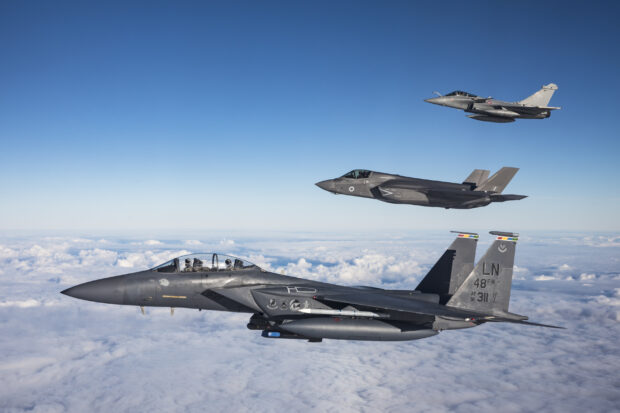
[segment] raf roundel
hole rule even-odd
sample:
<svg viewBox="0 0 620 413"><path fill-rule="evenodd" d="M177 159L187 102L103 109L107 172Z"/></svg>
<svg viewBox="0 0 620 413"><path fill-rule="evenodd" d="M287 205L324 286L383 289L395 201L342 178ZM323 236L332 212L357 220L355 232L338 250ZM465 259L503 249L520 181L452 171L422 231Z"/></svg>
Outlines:
<svg viewBox="0 0 620 413"><path fill-rule="evenodd" d="M169 286L170 282L167 279L163 278L159 280L159 284L163 286Z"/></svg>
<svg viewBox="0 0 620 413"><path fill-rule="evenodd" d="M348 188L349 192L353 192L355 190L354 186L351 186Z"/></svg>

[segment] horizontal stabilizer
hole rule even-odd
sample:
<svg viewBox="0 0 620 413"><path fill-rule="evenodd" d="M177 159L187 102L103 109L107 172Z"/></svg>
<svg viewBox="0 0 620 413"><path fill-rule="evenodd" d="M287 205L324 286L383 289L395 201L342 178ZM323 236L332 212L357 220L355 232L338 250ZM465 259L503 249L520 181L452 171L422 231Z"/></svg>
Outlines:
<svg viewBox="0 0 620 413"><path fill-rule="evenodd" d="M535 326L550 328L561 329L566 329L565 327L549 325L545 324L538 323L522 320L513 320L500 319L496 320L490 320L488 321L506 322Z"/></svg>
<svg viewBox="0 0 620 413"><path fill-rule="evenodd" d="M523 199L527 197L526 195L504 194L492 194L491 193L490 198L492 202L502 202Z"/></svg>

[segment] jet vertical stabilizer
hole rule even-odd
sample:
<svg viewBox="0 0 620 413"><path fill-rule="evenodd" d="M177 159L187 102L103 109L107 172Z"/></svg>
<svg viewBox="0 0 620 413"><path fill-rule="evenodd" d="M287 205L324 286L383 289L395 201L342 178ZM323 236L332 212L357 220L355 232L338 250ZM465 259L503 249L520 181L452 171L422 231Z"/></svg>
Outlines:
<svg viewBox="0 0 620 413"><path fill-rule="evenodd" d="M488 179L490 172L489 170L477 169L476 169L472 171L472 172L465 180L462 184L471 184L475 186L473 187L477 187Z"/></svg>
<svg viewBox="0 0 620 413"><path fill-rule="evenodd" d="M448 306L488 313L508 315L514 261L518 234L492 231L491 234L498 235L496 239L453 296L447 303Z"/></svg>
<svg viewBox="0 0 620 413"><path fill-rule="evenodd" d="M523 100L519 101L518 103L528 106L547 107L553 94L559 87L555 84L551 83L547 85L543 85L541 89L532 95Z"/></svg>
<svg viewBox="0 0 620 413"><path fill-rule="evenodd" d="M479 234L453 231L451 232L458 234L457 237L443 254L416 288L419 292L439 295L441 304L446 302L462 283L474 267L475 253Z"/></svg>
<svg viewBox="0 0 620 413"><path fill-rule="evenodd" d="M509 167L503 167L492 176L488 180L484 182L475 189L478 191L485 191L499 193L503 192L503 191L515 175L518 172L519 168Z"/></svg>

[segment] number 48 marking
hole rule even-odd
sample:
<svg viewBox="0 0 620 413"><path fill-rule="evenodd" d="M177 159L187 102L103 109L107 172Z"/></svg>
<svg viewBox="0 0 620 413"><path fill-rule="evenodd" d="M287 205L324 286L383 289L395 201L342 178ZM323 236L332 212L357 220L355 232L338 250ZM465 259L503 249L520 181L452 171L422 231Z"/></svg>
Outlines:
<svg viewBox="0 0 620 413"><path fill-rule="evenodd" d="M486 288L487 282L487 280L485 279L476 279L474 282L474 286L477 288L482 288L482 289Z"/></svg>

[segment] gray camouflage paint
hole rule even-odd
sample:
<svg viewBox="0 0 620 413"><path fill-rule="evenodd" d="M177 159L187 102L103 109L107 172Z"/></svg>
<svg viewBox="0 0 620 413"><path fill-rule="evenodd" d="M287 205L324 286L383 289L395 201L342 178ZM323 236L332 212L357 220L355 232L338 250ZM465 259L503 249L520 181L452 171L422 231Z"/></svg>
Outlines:
<svg viewBox="0 0 620 413"><path fill-rule="evenodd" d="M452 92L447 95L426 99L426 102L438 105L459 109L472 114L467 116L473 119L482 121L498 123L505 123L514 122L515 119L542 119L550 117L551 111L562 109L559 107L548 107L551 97L558 88L554 83L542 86L540 90L524 100L516 102L510 102L494 99L490 97L486 98L465 92L459 91Z"/></svg>
<svg viewBox="0 0 620 413"><path fill-rule="evenodd" d="M332 193L368 198L373 198L384 202L444 208L449 209L470 209L486 206L493 202L501 202L524 199L526 195L506 195L501 193L519 169L511 167L504 167L488 179L489 170L474 170L463 183L454 183L407 177L379 172L364 170L354 170L338 178L323 181L316 183L318 187Z"/></svg>
<svg viewBox="0 0 620 413"><path fill-rule="evenodd" d="M433 336L442 330L468 328L490 321L499 321L532 324L524 321L527 317L509 313L508 308L517 235L508 233L493 233L499 237L463 281L463 273L472 268L477 234L459 233L456 240L438 261L434 268L416 290L387 290L370 287L349 287L313 281L269 272L251 264L225 268L210 265L191 268L187 263L197 259L198 255L184 256L186 267L182 269L181 260L177 259L149 270L89 282L61 291L65 295L90 301L124 305L187 308L239 312L252 314L247 327L252 330L262 330L262 336L270 338L303 339L315 342L325 339L388 341L412 340ZM440 302L440 296L449 294L447 303ZM449 283L433 283L448 277ZM211 255L216 262L216 254Z"/></svg>

